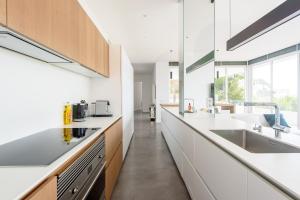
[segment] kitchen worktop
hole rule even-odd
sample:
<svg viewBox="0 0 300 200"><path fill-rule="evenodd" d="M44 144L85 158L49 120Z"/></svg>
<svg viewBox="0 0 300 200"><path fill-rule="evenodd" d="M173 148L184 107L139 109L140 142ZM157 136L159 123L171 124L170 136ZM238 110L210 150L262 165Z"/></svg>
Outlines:
<svg viewBox="0 0 300 200"><path fill-rule="evenodd" d="M222 115L214 117L214 116L208 113L201 112L193 113L187 113L183 116L179 115L179 107L162 107L167 111L179 119L187 125L222 149L223 150L260 175L286 193L294 199L300 199L300 153L262 153L258 154L249 152L210 131L213 129L247 129L252 131L253 124L246 124L245 122ZM282 133L280 138L275 138L274 131L272 128L263 127L262 133L257 133L291 145L300 147L300 136L292 133Z"/></svg>
<svg viewBox="0 0 300 200"><path fill-rule="evenodd" d="M69 159L97 137L100 135L116 121L122 117L120 116L112 116L114 117L92 118L88 118L83 122L75 122L70 125L65 126L61 127L50 127L53 128L86 128L101 127L101 129L96 132L92 135L87 138L68 152L48 166L36 166L24 167L20 166L16 167L0 167L0 177L1 199L5 200L18 199L22 198L26 195L33 189L41 183L61 166Z"/></svg>

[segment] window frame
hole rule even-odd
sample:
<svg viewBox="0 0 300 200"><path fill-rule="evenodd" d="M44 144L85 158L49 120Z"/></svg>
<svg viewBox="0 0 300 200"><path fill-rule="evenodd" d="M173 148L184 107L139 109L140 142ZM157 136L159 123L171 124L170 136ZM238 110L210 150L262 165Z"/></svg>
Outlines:
<svg viewBox="0 0 300 200"><path fill-rule="evenodd" d="M247 65L246 73L247 73L246 77L248 77L247 81L246 82L246 90L249 90L244 93L248 94L246 98L244 98L248 101L252 101L253 99L253 89L252 85L253 77L253 70L256 65L258 65L266 63L270 63L270 76L271 96L271 102L273 102L274 98L274 86L273 82L274 82L273 78L274 62L274 61L294 55L296 55L297 59L297 108L297 123L296 127L300 130L300 51L295 51L297 52L293 52L271 58L261 62L256 63L251 65ZM252 112L252 108L245 108L248 112Z"/></svg>

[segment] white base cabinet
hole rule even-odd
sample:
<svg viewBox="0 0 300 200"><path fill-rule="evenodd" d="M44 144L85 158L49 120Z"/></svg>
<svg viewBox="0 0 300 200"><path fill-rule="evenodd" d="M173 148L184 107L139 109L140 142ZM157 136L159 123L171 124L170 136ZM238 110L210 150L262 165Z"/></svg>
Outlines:
<svg viewBox="0 0 300 200"><path fill-rule="evenodd" d="M243 165L219 148L199 134L195 132L195 167L198 172L203 178L206 183L216 198L221 200L246 200L247 188L247 169Z"/></svg>
<svg viewBox="0 0 300 200"><path fill-rule="evenodd" d="M261 177L253 172L249 170L248 173L248 190L247 199L250 200L266 199L267 200L291 200L291 198L286 195L277 189L277 188L266 181Z"/></svg>
<svg viewBox="0 0 300 200"><path fill-rule="evenodd" d="M290 200L291 198L287 196L281 191L258 175L253 172L244 165L224 151L195 131L180 120L170 113L163 109L161 114L162 118L161 124L162 132L180 173L193 200L263 200L267 199L278 200Z"/></svg>

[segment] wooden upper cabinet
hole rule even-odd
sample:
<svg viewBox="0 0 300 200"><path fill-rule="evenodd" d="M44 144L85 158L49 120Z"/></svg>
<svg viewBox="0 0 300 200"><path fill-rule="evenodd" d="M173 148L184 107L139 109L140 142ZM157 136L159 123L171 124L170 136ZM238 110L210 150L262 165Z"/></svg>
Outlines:
<svg viewBox="0 0 300 200"><path fill-rule="evenodd" d="M34 41L59 53L103 75L108 76L108 53L108 45L94 24L79 4L77 0L0 0L0 24L6 23L9 28L29 38Z"/></svg>
<svg viewBox="0 0 300 200"><path fill-rule="evenodd" d="M71 0L67 0L72 2L70 6L71 19L70 22L70 33L69 37L70 37L71 48L69 50L69 54L66 56L68 56L79 62L80 62L80 52L79 48L80 40L79 42L80 28L80 11L81 7L78 1Z"/></svg>
<svg viewBox="0 0 300 200"><path fill-rule="evenodd" d="M84 65L86 64L87 56L87 45L86 41L87 33L86 25L87 21L86 19L86 15L83 9L80 6L78 14L79 22L79 55L78 59L79 63Z"/></svg>
<svg viewBox="0 0 300 200"><path fill-rule="evenodd" d="M66 56L69 55L72 48L71 37L71 9L72 3L73 5L75 1L69 0L51 0L51 27L50 42L49 47L54 50Z"/></svg>
<svg viewBox="0 0 300 200"><path fill-rule="evenodd" d="M5 25L6 25L6 1L8 0L0 0L0 24Z"/></svg>
<svg viewBox="0 0 300 200"><path fill-rule="evenodd" d="M104 55L103 51L104 53L103 45L104 47L104 42L100 33L99 31L97 34L98 36L96 40L96 71L101 74L104 74L104 69L103 60L104 56L102 55Z"/></svg>
<svg viewBox="0 0 300 200"><path fill-rule="evenodd" d="M86 65L91 69L95 71L96 71L96 48L97 44L96 40L97 34L97 30L95 26L90 19L90 18L87 17L86 20L86 29L87 33L86 38L87 50L87 54Z"/></svg>
<svg viewBox="0 0 300 200"><path fill-rule="evenodd" d="M105 40L104 51L104 75L108 77L109 77L109 45Z"/></svg>
<svg viewBox="0 0 300 200"><path fill-rule="evenodd" d="M46 46L49 46L51 37L51 4L52 0L21 0L23 1L17 0L7 0L7 26L15 31L32 39L33 40Z"/></svg>

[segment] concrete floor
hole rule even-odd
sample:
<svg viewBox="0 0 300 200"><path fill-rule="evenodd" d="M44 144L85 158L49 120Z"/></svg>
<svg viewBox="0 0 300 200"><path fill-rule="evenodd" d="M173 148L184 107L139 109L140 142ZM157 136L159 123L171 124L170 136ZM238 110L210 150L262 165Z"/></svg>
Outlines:
<svg viewBox="0 0 300 200"><path fill-rule="evenodd" d="M190 200L190 198L186 188L181 178L169 151L166 143L161 133L159 125L153 122L150 122L148 115L140 113L135 113L135 133L132 139L132 141L124 163L116 186L112 196L112 200Z"/></svg>

